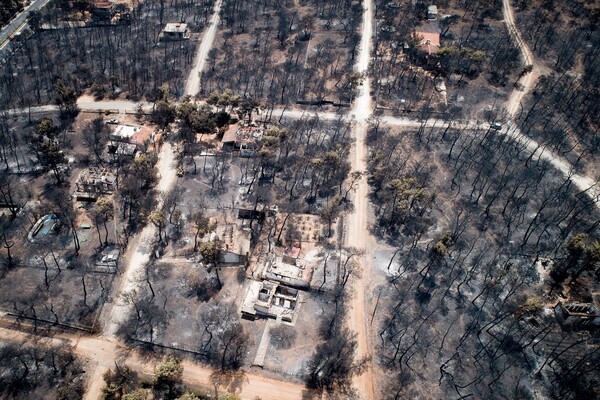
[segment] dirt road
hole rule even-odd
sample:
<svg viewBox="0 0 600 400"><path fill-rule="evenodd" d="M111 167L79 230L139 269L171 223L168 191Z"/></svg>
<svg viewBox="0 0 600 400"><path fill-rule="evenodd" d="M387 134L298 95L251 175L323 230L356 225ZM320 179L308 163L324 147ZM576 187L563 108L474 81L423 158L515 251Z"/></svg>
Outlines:
<svg viewBox="0 0 600 400"><path fill-rule="evenodd" d="M209 25L203 36L198 48L195 60L194 66L190 72L186 85L184 95L194 96L199 92L200 86L200 75L204 69L205 64L209 52L212 47L215 36L217 31L220 15L222 0L217 0L214 7L214 12L209 21Z"/></svg>
<svg viewBox="0 0 600 400"><path fill-rule="evenodd" d="M349 313L348 324L350 329L357 333L357 358L371 357L370 342L365 307L365 293L367 289L372 257L369 251L370 234L368 228L368 183L365 175L359 182L353 197L354 207L354 212L348 216L345 245L357 248L366 252L361 258L362 273L353 279L353 290ZM351 112L356 122L354 129L355 138L356 142L350 156L351 167L353 171L367 171L366 161L367 151L365 140L368 127L367 121L372 114L372 109L370 93L370 79L365 76L360 95L356 98ZM367 0L363 3L364 11L359 54L355 70L366 74L369 63L372 37L373 5L371 0ZM353 385L361 399L375 399L374 382L371 368L369 366L363 374L354 377Z"/></svg>
<svg viewBox="0 0 600 400"><path fill-rule="evenodd" d="M520 80L521 88L513 90L506 107L509 117L512 121L508 123L508 129L503 133L512 140L525 145L527 151L535 157L548 162L565 176L570 178L579 190L586 192L589 197L594 200L597 208L600 209L600 191L596 182L590 177L574 173L573 166L565 159L544 148L541 144L523 134L514 122L514 119L521 105L522 100L530 93L539 77L544 74L548 74L548 69L537 61L526 42L523 39L520 32L515 23L514 10L509 0L503 0L503 12L504 20L511 35L515 41L522 54L524 61L524 65L532 65L532 71Z"/></svg>
<svg viewBox="0 0 600 400"><path fill-rule="evenodd" d="M75 342L75 352L81 356L94 359L98 364L97 371L105 371L114 366L114 360L127 365L139 373L146 375L153 375L156 361L141 357L136 353L121 345L101 339L85 338ZM265 400L270 399L274 400L283 398L293 400L302 398L303 386L292 383L279 381L251 374L242 373L220 387L220 393L229 392L236 393L243 399L255 399L257 396ZM184 368L183 381L189 385L200 386L208 390L213 390L214 386L213 373L212 369L184 360L182 364ZM98 379L92 379L90 389L98 386L100 395L103 384L102 373L95 374ZM99 397L85 397L90 399L97 400Z"/></svg>
<svg viewBox="0 0 600 400"><path fill-rule="evenodd" d="M77 355L88 360L95 365L91 379L87 377L90 384L85 398L96 400L100 399L103 382L102 374L117 362L127 365L139 373L146 375L152 375L157 361L141 357L117 341L107 339L103 337L83 337L71 334L58 334L51 338L38 336L18 331L0 328L0 340L10 340L19 342L28 341L62 346L70 344ZM303 398L304 387L293 383L279 381L249 373L242 373L230 381L228 388L231 392L235 392L243 399L253 399L259 397L264 400L278 400L282 399L299 400ZM184 370L183 379L187 384L201 386L211 391L214 387L214 382L212 378L213 370L187 361L183 361ZM221 387L221 394L225 391L225 387Z"/></svg>
<svg viewBox="0 0 600 400"><path fill-rule="evenodd" d="M348 324L351 330L357 333L358 346L357 351L357 358L371 357L370 340L367 328L367 321L365 307L365 292L368 286L368 278L371 274L371 264L372 256L369 245L370 235L368 228L368 187L367 178L363 177L357 186L353 199L355 209L353 213L348 216L345 246L354 247L365 251L360 260L362 270L360 276L353 279L352 296L350 306ZM355 137L356 141L355 148L351 154L352 171L366 171L366 153L365 138L367 130L367 123L357 123L355 130ZM363 374L354 378L353 383L362 399L375 399L374 391L372 369L368 368Z"/></svg>
<svg viewBox="0 0 600 400"><path fill-rule="evenodd" d="M149 223L134 239L130 245L129 250L124 257L126 261L121 275L116 281L111 297L111 303L107 303L101 315L100 320L103 327L103 334L107 339L82 339L82 343L87 343L86 352L97 363L90 371L85 399L96 400L100 397L103 384L102 376L107 369L114 366L115 356L115 343L119 326L127 317L131 311L131 305L121 300L122 294L136 290L140 284L140 278L143 274L144 268L151 256L153 244L156 240L157 228ZM172 187L176 181L175 160L173 148L169 142L165 142L162 146L157 165L160 176L158 187L161 193L167 193ZM112 350L104 350L108 347Z"/></svg>
<svg viewBox="0 0 600 400"><path fill-rule="evenodd" d="M139 235L138 241L130 246L131 252L125 256L126 262L122 275L119 280L121 284L118 289L114 292L112 305L109 312L106 316L104 323L104 333L107 337L114 338L119 325L127 316L131 309L130 305L123 302L118 298L120 294L126 293L136 289L139 285L144 265L149 261L153 244L156 240L157 236L157 229L153 224L148 224ZM160 175L160 179L157 187L161 193L167 193L173 186L176 181L176 177L175 158L173 148L169 142L166 142L162 145L157 166ZM161 207L160 200L157 209Z"/></svg>
<svg viewBox="0 0 600 400"><path fill-rule="evenodd" d="M510 118L514 118L520 106L523 99L532 89L535 83L545 70L537 61L521 35L514 21L514 11L509 0L503 0L503 16L509 32L515 41L521 52L524 60L524 65L532 65L532 71L520 80L521 88L512 92L506 106L507 111Z"/></svg>
<svg viewBox="0 0 600 400"><path fill-rule="evenodd" d="M588 176L575 173L573 166L565 159L557 155L553 152L547 149L541 144L522 134L519 128L513 123L509 121L507 128L501 133L507 136L512 140L525 146L526 151L533 155L534 160L540 159L547 162L564 175L564 177L569 177L573 183L581 192L585 192L595 203L596 208L600 210L600 188L595 180Z"/></svg>

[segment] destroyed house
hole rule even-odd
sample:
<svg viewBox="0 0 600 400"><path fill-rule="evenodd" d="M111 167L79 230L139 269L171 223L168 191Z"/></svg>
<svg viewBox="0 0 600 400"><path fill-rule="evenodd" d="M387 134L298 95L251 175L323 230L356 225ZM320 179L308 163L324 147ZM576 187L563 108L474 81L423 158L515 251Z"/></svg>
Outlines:
<svg viewBox="0 0 600 400"><path fill-rule="evenodd" d="M309 263L299 258L300 249L296 248L286 249L283 255L279 255L273 254L267 262L263 274L264 278L282 283L300 289L308 289L312 280L313 270L313 266Z"/></svg>
<svg viewBox="0 0 600 400"><path fill-rule="evenodd" d="M280 321L289 322L293 322L294 313L299 302L299 294L298 290L281 285L277 282L265 281L251 281L242 304L242 315L248 318L253 319L259 317L276 319Z"/></svg>
<svg viewBox="0 0 600 400"><path fill-rule="evenodd" d="M76 188L73 196L79 201L96 201L98 197L104 194L111 194L115 188L116 182L115 176L105 168L91 167L81 173L76 182Z"/></svg>
<svg viewBox="0 0 600 400"><path fill-rule="evenodd" d="M113 153L120 156L125 156L134 157L137 150L137 145L133 144L121 142L115 142L110 144L109 145L109 152Z"/></svg>
<svg viewBox="0 0 600 400"><path fill-rule="evenodd" d="M223 247L220 253L220 264L225 265L242 265L247 263L250 250L250 240L248 235L236 224L226 224L217 226L217 236L223 241Z"/></svg>
<svg viewBox="0 0 600 400"><path fill-rule="evenodd" d="M559 302L554 310L558 322L563 326L578 329L597 329L600 325L600 312L593 304L587 303L567 303Z"/></svg>
<svg viewBox="0 0 600 400"><path fill-rule="evenodd" d="M227 150L240 151L240 155L244 157L251 157L255 155L256 151L259 147L259 144L262 139L264 131L263 127L252 126L254 125L241 126L238 124L232 124L225 132L222 139L222 149Z"/></svg>

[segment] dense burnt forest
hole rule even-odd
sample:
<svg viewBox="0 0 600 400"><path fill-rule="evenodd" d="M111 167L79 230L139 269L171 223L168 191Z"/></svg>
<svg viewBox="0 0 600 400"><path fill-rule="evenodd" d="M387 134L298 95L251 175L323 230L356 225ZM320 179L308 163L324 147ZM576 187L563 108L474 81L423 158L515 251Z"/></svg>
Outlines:
<svg viewBox="0 0 600 400"><path fill-rule="evenodd" d="M14 16L17 13L23 8L23 2L19 0L4 0L0 9L0 26L2 26L10 21Z"/></svg>
<svg viewBox="0 0 600 400"><path fill-rule="evenodd" d="M12 45L15 49L13 54L7 58L0 70L0 108L25 107L53 102L62 84L78 94L89 88L96 97L114 97L123 94L135 101L144 97L154 101L159 95L161 86L166 85L172 95L181 95L189 68L195 56L196 44L195 40L165 42L159 41L159 35L167 22L189 21L194 32L200 32L213 10L213 2L203 2L199 7L184 1L167 3L157 0L149 0L138 4L131 12L131 18L121 24L100 26L94 25L73 28L61 27L61 23L75 18L64 9L60 1L52 2L30 23L35 32L32 36Z"/></svg>
<svg viewBox="0 0 600 400"><path fill-rule="evenodd" d="M597 133L600 128L600 93L598 89L600 82L600 70L597 62L600 52L600 32L597 27L600 10L595 2L569 1L559 2L555 1L531 2L516 1L517 22L525 40L543 67L543 73L530 97L523 107L517 121L523 131L569 159L572 164L597 178L598 173L595 167L598 160L596 153L600 145L600 138Z"/></svg>
<svg viewBox="0 0 600 400"><path fill-rule="evenodd" d="M396 246L387 269L389 284L380 287L387 306L380 319L377 349L379 365L390 374L396 374L385 389L385 398L398 399L418 395L435 398L536 398L538 394L564 399L591 398L598 395L594 384L597 368L598 350L594 333L564 331L554 317L553 307L559 302L590 302L598 285L597 265L600 259L593 249L600 246L598 226L600 220L594 202L568 179L559 175L544 162L535 159L521 146L489 130L467 131L423 127L417 131L399 132L375 125L370 133L369 173L377 224L374 232Z"/></svg>
<svg viewBox="0 0 600 400"><path fill-rule="evenodd" d="M360 80L360 76L353 76L352 69L360 37L358 30L361 22L362 10L360 3L351 0L337 1L298 1L281 0L272 2L252 0L224 0L221 15L222 20L217 41L209 56L209 65L203 76L203 93L208 93L229 88L244 97L249 97L271 104L285 104L299 102L318 103L324 101L349 103Z"/></svg>
<svg viewBox="0 0 600 400"><path fill-rule="evenodd" d="M80 360L76 358L69 347L52 345L48 346L37 343L23 343L4 341L0 346L0 397L5 398L34 399L47 398L54 398L68 400L81 399L84 393L84 379L85 370Z"/></svg>

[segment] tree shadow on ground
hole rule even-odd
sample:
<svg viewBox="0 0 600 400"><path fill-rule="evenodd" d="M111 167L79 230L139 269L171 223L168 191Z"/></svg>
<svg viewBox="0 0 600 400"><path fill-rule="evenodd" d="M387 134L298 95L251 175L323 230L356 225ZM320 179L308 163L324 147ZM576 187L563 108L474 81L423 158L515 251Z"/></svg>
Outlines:
<svg viewBox="0 0 600 400"><path fill-rule="evenodd" d="M309 389L305 389L302 391L302 395L301 399L304 400L313 400L311 399L319 398L320 394L315 390Z"/></svg>
<svg viewBox="0 0 600 400"><path fill-rule="evenodd" d="M240 393L244 385L249 382L249 381L244 371L239 370L235 371L223 371L216 368L211 374L210 379L213 385L217 391L224 391L228 393L236 394L236 395Z"/></svg>

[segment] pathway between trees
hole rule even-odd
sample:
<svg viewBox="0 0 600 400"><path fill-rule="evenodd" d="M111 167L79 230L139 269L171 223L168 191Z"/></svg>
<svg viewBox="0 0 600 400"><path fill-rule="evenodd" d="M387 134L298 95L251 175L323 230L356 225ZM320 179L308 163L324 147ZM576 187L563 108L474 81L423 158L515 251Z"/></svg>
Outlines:
<svg viewBox="0 0 600 400"><path fill-rule="evenodd" d="M213 14L209 21L209 25L200 43L199 44L195 60L194 66L190 72L186 84L184 95L194 96L199 92L200 86L201 73L204 71L204 68L208 54L212 47L217 30L219 22L222 0L217 0L215 4Z"/></svg>
<svg viewBox="0 0 600 400"><path fill-rule="evenodd" d="M117 330L119 326L125 319L131 310L131 305L122 301L118 297L125 293L129 293L135 290L140 284L144 268L153 254L152 250L153 246L157 239L157 227L149 222L143 229L136 239L136 243L129 247L130 251L125 256L126 263L120 279L120 286L113 296L113 303L103 322L103 334L110 338L116 338ZM171 189L176 181L176 165L173 147L169 142L165 142L162 146L159 155L157 166L160 177L157 187L160 193L157 209L161 208L163 195L168 193Z"/></svg>
<svg viewBox="0 0 600 400"><path fill-rule="evenodd" d="M532 89L536 81L542 74L543 67L538 63L531 51L522 37L520 32L516 26L515 22L514 13L510 0L503 0L503 16L509 32L515 41L523 56L524 66L532 65L532 70L520 80L520 89L514 89L507 103L506 108L509 118L513 119L518 111L522 101L525 97Z"/></svg>
<svg viewBox="0 0 600 400"><path fill-rule="evenodd" d="M367 176L363 176L359 182L353 197L354 211L348 216L346 230L346 246L365 251L360 260L362 268L359 275L354 277L353 281L348 322L349 328L357 334L357 349L355 357L359 360L365 358L372 360L370 348L370 341L365 308L365 292L368 287L372 257L370 253L372 246L368 245L371 237L368 227L369 204ZM363 18L360 47L355 70L366 75L359 95L355 100L351 113L355 120L354 132L356 141L354 147L349 156L352 171L366 171L367 148L365 140L368 127L368 121L372 114L372 108L370 92L370 79L367 74L369 64L372 39L373 7L372 0L364 0L363 5ZM372 362L368 361L366 370L360 375L354 376L353 385L361 399L375 399L374 384L372 368Z"/></svg>
<svg viewBox="0 0 600 400"><path fill-rule="evenodd" d="M139 234L135 236L123 258L124 268L115 282L111 294L111 302L105 304L100 319L103 337L86 339L90 346L88 351L94 351L93 344L101 345L101 349L94 349L100 354L104 354L101 350L110 346L114 348L119 327L126 319L132 310L132 305L123 299L124 294L134 293L142 282L144 269L153 254L153 247L157 237L157 228L149 222ZM157 187L161 195L169 192L176 181L176 168L173 147L168 141L162 145L157 165L160 177ZM85 399L96 400L100 398L103 385L103 375L109 368L114 367L114 360L107 363L102 362L94 354L93 360L97 361L97 364L88 378L88 385L85 395ZM162 196L159 196L159 203L157 208L161 208Z"/></svg>

